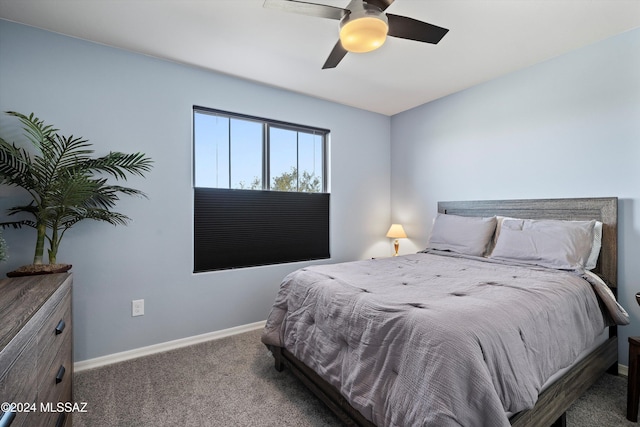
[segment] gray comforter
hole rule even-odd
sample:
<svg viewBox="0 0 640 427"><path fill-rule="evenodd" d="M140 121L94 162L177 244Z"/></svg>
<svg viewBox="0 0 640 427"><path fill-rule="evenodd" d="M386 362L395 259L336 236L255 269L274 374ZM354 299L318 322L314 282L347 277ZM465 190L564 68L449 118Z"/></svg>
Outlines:
<svg viewBox="0 0 640 427"><path fill-rule="evenodd" d="M338 389L359 412L379 426L509 426L506 412L514 413L533 407L544 381L558 370L571 364L585 347L589 346L605 327L605 321L592 286L578 275L559 271L505 265L476 260L420 253L406 256L303 268L287 276L283 282L262 336L264 344L284 347Z"/></svg>

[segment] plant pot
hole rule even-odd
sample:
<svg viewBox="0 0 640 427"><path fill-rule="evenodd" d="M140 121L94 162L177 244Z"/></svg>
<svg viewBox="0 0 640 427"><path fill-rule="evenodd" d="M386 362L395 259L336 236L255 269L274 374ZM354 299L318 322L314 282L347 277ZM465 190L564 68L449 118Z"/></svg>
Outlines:
<svg viewBox="0 0 640 427"><path fill-rule="evenodd" d="M62 273L66 272L71 269L72 265L70 264L31 264L20 267L17 269L7 273L7 277L17 277L37 275L47 274Z"/></svg>

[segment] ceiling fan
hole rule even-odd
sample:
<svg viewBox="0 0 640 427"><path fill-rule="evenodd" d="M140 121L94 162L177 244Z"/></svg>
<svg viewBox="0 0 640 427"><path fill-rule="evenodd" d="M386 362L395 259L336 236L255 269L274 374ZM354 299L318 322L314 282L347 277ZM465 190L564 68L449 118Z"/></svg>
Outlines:
<svg viewBox="0 0 640 427"><path fill-rule="evenodd" d="M444 28L408 17L385 13L384 12L395 0L351 0L345 9L327 5L291 0L265 0L263 7L312 16L340 20L340 38L334 47L322 68L335 68L348 52L367 52L377 49L385 42L387 35L400 38L435 44L439 42L449 30Z"/></svg>

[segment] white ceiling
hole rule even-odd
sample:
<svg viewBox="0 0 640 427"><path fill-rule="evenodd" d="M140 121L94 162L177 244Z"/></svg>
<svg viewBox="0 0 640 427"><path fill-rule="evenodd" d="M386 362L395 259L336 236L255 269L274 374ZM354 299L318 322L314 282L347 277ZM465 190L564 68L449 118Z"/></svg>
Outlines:
<svg viewBox="0 0 640 427"><path fill-rule="evenodd" d="M450 29L438 46L390 37L380 50L364 54L348 54L335 69L321 70L322 65L337 40L338 21L262 8L263 0L0 0L0 17L5 19L128 50L201 67L387 115L391 115L606 38L640 26L640 0L396 0L386 12L410 17ZM341 7L348 5L348 0L317 0L316 2Z"/></svg>

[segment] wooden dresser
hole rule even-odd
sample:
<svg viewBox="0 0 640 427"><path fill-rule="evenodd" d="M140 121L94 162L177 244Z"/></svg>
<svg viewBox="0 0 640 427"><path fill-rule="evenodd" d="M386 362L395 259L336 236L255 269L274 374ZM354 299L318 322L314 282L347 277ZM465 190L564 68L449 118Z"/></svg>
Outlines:
<svg viewBox="0 0 640 427"><path fill-rule="evenodd" d="M71 426L72 402L72 381L73 373L71 307L72 275L64 273L4 279L0 281L0 402L3 406L0 411L0 427ZM4 402L14 403L13 411L8 410Z"/></svg>

